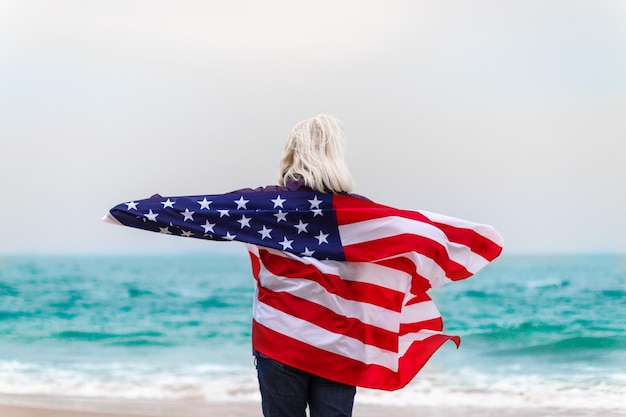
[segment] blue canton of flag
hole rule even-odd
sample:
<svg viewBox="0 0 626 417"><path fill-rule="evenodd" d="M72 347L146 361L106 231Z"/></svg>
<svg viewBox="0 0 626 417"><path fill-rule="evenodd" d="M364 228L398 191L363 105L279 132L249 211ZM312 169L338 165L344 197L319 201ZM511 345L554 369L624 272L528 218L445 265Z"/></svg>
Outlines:
<svg viewBox="0 0 626 417"><path fill-rule="evenodd" d="M332 207L332 195L308 192L291 192L282 194L263 192L237 193L191 197L163 197L155 195L148 199L119 204L110 210L110 215L123 225L166 234L213 240L233 240L285 251L301 256L309 256L319 259L344 260L344 255L339 234L336 214Z"/></svg>

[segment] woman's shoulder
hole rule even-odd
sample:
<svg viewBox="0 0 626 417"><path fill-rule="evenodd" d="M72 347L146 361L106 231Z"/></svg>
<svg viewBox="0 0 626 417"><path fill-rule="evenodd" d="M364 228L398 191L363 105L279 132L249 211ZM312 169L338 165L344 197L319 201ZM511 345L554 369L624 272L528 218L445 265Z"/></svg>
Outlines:
<svg viewBox="0 0 626 417"><path fill-rule="evenodd" d="M245 188L236 190L229 193L229 194L238 193L249 193L272 192L279 192L302 191L314 191L308 187L304 184L304 180L293 180L289 179L284 186L278 185L271 185L263 186L255 188Z"/></svg>
<svg viewBox="0 0 626 417"><path fill-rule="evenodd" d="M233 191L228 194L239 193L251 193L274 192L280 193L281 192L287 192L304 191L313 192L316 191L306 185L303 179L288 179L285 185L270 185L254 188L245 188ZM352 193L340 193L338 194L346 195L364 200L371 201L371 200L364 196Z"/></svg>

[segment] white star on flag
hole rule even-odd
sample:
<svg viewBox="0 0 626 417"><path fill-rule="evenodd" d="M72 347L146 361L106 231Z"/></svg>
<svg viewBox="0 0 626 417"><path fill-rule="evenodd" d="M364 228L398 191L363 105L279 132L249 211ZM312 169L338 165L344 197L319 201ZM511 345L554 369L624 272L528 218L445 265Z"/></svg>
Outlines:
<svg viewBox="0 0 626 417"><path fill-rule="evenodd" d="M205 233L208 233L209 231L214 233L215 232L213 227L215 226L215 223L210 223L207 219L205 225L201 225L202 228L204 228Z"/></svg>
<svg viewBox="0 0 626 417"><path fill-rule="evenodd" d="M169 231L169 227L159 227L160 230L159 233L164 234L173 234Z"/></svg>
<svg viewBox="0 0 626 417"><path fill-rule="evenodd" d="M198 204L200 204L200 209L201 211L204 207L205 208L210 211L210 207L209 207L212 202L212 201L207 200L205 196L202 201L197 201Z"/></svg>
<svg viewBox="0 0 626 417"><path fill-rule="evenodd" d="M168 208L173 208L174 202L169 199L169 198L165 201L160 203L163 204L163 209Z"/></svg>
<svg viewBox="0 0 626 417"><path fill-rule="evenodd" d="M278 195L276 199L271 199L271 200L274 204L273 208L274 207L275 208L279 207L284 208L283 205L284 202L288 200L284 199L282 199L280 195Z"/></svg>
<svg viewBox="0 0 626 417"><path fill-rule="evenodd" d="M301 219L299 220L299 224L293 226L297 229L298 229L298 234L300 234L302 232L307 232L307 225L308 227L309 223L303 223Z"/></svg>
<svg viewBox="0 0 626 417"><path fill-rule="evenodd" d="M324 201L322 200L318 200L317 195L316 197L315 195L313 200L308 200L309 203L311 203L311 210L315 208L318 209L319 209L319 205Z"/></svg>
<svg viewBox="0 0 626 417"><path fill-rule="evenodd" d="M257 232L261 234L261 238L262 240L266 238L266 237L271 239L271 235L270 234L273 229L269 229L264 225L263 224L263 229Z"/></svg>
<svg viewBox="0 0 626 417"><path fill-rule="evenodd" d="M156 218L158 215L158 213L153 213L151 209L150 208L149 213L145 214L144 216L150 220L156 222Z"/></svg>
<svg viewBox="0 0 626 417"><path fill-rule="evenodd" d="M224 217L225 216L230 217L229 212L229 210L223 210L219 209L217 210L220 214L220 218Z"/></svg>
<svg viewBox="0 0 626 417"><path fill-rule="evenodd" d="M287 248L292 249L291 243L293 243L293 240L288 240L286 236L285 236L282 242L279 242L279 244L283 246L283 250L286 250Z"/></svg>
<svg viewBox="0 0 626 417"><path fill-rule="evenodd" d="M234 200L234 201L237 205L237 209L247 209L246 204L250 201L244 199L242 195L239 200Z"/></svg>
<svg viewBox="0 0 626 417"><path fill-rule="evenodd" d="M327 236L328 238L329 234L324 234L321 230L319 234L319 235L314 237L319 240L319 245L323 244L321 243L327 243L328 245Z"/></svg>
<svg viewBox="0 0 626 417"><path fill-rule="evenodd" d="M249 223L250 223L251 218L248 218L244 216L246 215L242 215L242 217L240 220L236 220L241 224L241 229L243 229L245 227L251 227Z"/></svg>
<svg viewBox="0 0 626 417"><path fill-rule="evenodd" d="M286 217L287 213L283 213L282 210L279 210L279 212L274 214L273 214L276 218L277 216L277 223L279 223L282 219L282 221L286 221Z"/></svg>
<svg viewBox="0 0 626 417"><path fill-rule="evenodd" d="M309 250L308 247L305 247L305 251L300 254L303 256L311 257L314 253L316 251Z"/></svg>
<svg viewBox="0 0 626 417"><path fill-rule="evenodd" d="M236 236L237 235L231 235L230 232L227 232L226 236L223 237L224 239L229 240L234 240Z"/></svg>
<svg viewBox="0 0 626 417"><path fill-rule="evenodd" d="M137 210L137 205L140 204L133 201L132 201L128 203L123 203L128 206L128 210L132 209Z"/></svg>
<svg viewBox="0 0 626 417"><path fill-rule="evenodd" d="M191 220L192 222L194 221L193 216L196 213L193 211L189 211L188 207L187 209L186 207L185 210L186 211L179 213L184 216L184 220L183 221Z"/></svg>
<svg viewBox="0 0 626 417"><path fill-rule="evenodd" d="M192 231L183 231L181 235L181 236L188 237L192 237L193 234Z"/></svg>

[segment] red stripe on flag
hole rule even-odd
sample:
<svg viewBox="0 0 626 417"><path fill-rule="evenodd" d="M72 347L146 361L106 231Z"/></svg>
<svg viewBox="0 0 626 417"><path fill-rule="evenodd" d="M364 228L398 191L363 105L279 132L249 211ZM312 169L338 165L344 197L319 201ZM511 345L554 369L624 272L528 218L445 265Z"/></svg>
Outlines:
<svg viewBox="0 0 626 417"><path fill-rule="evenodd" d="M405 323L400 325L400 329L399 334L404 335L411 333L416 333L422 330L443 331L443 321L441 317L434 319L412 323Z"/></svg>
<svg viewBox="0 0 626 417"><path fill-rule="evenodd" d="M253 277L258 280L259 273L261 268L259 259L254 253L250 252L248 252L250 257L251 264Z"/></svg>
<svg viewBox="0 0 626 417"><path fill-rule="evenodd" d="M458 243L467 246L475 253L489 261L492 261L499 256L502 251L502 247L481 234L477 233L470 229L460 228L445 224L444 223L432 222L432 224L442 230L449 240L454 243Z"/></svg>
<svg viewBox="0 0 626 417"><path fill-rule="evenodd" d="M385 350L398 351L398 342L397 333L364 323L357 319L338 314L328 308L311 301L297 297L285 292L276 292L260 286L258 293L258 301L289 315L304 320L338 335L344 335L360 341L365 344L378 347Z"/></svg>
<svg viewBox="0 0 626 417"><path fill-rule="evenodd" d="M398 215L398 209L386 206L367 200L360 199L345 195L335 194L333 197L333 207L336 211L337 215L338 224L342 225L391 216ZM422 217L427 220L423 215Z"/></svg>
<svg viewBox="0 0 626 417"><path fill-rule="evenodd" d="M317 283L323 287L327 292L337 295L345 299L367 303L388 309L397 312L401 311L404 298L404 293L370 283L342 279L339 275L326 274L316 268L312 265L302 263L301 261L274 254L266 250L260 250L259 252L262 263L269 272L276 276L292 278L306 279Z"/></svg>

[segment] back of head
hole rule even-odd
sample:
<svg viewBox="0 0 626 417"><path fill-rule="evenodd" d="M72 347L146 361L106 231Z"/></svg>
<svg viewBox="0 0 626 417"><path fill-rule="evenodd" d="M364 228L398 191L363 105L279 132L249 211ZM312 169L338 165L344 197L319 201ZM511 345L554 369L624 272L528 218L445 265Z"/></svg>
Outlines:
<svg viewBox="0 0 626 417"><path fill-rule="evenodd" d="M302 121L295 125L289 134L280 166L279 184L284 185L288 179L303 179L308 187L321 192L350 192L354 184L345 162L345 138L340 121L329 115L320 114L313 118Z"/></svg>

